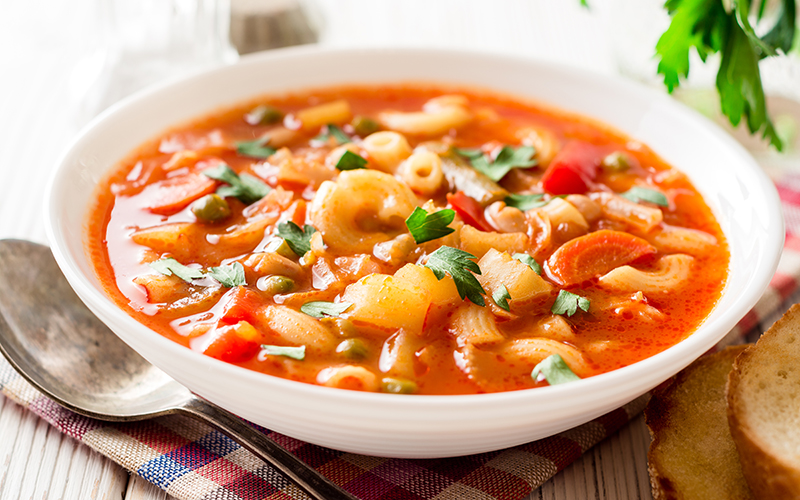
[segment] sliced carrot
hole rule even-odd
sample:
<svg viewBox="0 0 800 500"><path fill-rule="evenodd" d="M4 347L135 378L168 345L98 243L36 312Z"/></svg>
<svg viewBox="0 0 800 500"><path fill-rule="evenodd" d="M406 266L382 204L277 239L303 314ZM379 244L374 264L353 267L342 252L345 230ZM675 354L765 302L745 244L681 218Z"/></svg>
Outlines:
<svg viewBox="0 0 800 500"><path fill-rule="evenodd" d="M621 231L600 230L571 240L561 246L550 257L547 261L548 274L556 281L563 285L576 284L606 273L617 267L627 264L642 257L656 253L656 248L643 239Z"/></svg>
<svg viewBox="0 0 800 500"><path fill-rule="evenodd" d="M145 201L144 208L154 213L162 215L171 215L178 212L200 197L214 192L217 185L216 181L200 173L192 173L156 182L146 187L140 196Z"/></svg>
<svg viewBox="0 0 800 500"><path fill-rule="evenodd" d="M244 321L253 322L256 310L263 305L263 301L257 292L239 286L229 292L224 300L227 299L219 323L232 325Z"/></svg>
<svg viewBox="0 0 800 500"><path fill-rule="evenodd" d="M204 354L226 362L234 363L246 361L256 355L260 347L258 343L246 340L240 337L237 333L233 325L221 326L214 331L215 339L203 350Z"/></svg>

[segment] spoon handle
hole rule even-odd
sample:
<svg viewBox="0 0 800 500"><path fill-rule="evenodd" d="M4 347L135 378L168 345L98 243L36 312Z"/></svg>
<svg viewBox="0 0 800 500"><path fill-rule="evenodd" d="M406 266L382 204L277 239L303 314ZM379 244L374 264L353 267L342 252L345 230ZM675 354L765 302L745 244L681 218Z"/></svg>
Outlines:
<svg viewBox="0 0 800 500"><path fill-rule="evenodd" d="M267 437L238 418L213 404L195 397L188 400L176 409L183 413L202 421L227 435L248 450L278 470L286 477L293 482L312 498L318 500L358 500L346 492Z"/></svg>

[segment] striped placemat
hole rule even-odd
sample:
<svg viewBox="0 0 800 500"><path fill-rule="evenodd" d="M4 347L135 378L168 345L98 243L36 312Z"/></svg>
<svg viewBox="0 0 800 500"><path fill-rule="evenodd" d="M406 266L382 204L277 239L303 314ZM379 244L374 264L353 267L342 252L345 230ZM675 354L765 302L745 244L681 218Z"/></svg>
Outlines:
<svg viewBox="0 0 800 500"><path fill-rule="evenodd" d="M224 435L186 417L172 416L141 422L121 424L97 421L69 412L42 395L21 378L4 359L0 359L0 388L4 395L38 415L65 434L77 439L181 500L222 500L303 499L308 497L272 469ZM457 458L413 460L371 457L341 452L313 445L267 430L267 435L349 492L362 500L430 500L483 499L512 500L521 499L578 458L587 450L618 430L643 409L649 396L643 396L622 407L588 423L554 436L509 449ZM779 268L769 287L757 304L720 344L740 343L748 334L752 337L763 331L762 321L778 310L795 290L800 279L800 174L785 173L776 182L784 207L787 224L787 238Z"/></svg>

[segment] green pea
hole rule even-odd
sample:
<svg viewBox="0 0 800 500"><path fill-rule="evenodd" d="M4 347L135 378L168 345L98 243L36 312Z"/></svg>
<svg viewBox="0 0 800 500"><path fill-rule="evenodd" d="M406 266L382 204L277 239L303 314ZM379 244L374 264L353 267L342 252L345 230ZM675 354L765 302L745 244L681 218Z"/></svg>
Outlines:
<svg viewBox="0 0 800 500"><path fill-rule="evenodd" d="M349 359L357 361L365 359L368 354L368 348L362 340L354 338L343 340L336 348L336 352L342 354Z"/></svg>
<svg viewBox="0 0 800 500"><path fill-rule="evenodd" d="M279 275L273 275L264 280L259 288L265 292L272 295L289 293L294 288L295 284L293 280L287 277Z"/></svg>
<svg viewBox="0 0 800 500"><path fill-rule="evenodd" d="M276 123L282 120L284 116L284 113L275 107L268 105L262 105L255 108L245 115L244 120L251 125L267 125Z"/></svg>
<svg viewBox="0 0 800 500"><path fill-rule="evenodd" d="M286 242L286 241L281 238L277 238L270 241L266 247L264 251L276 253L284 257L291 259L296 259L297 257Z"/></svg>
<svg viewBox="0 0 800 500"><path fill-rule="evenodd" d="M418 392L418 387L416 383L410 380L403 378L386 377L381 380L381 389L383 392L395 394L412 394Z"/></svg>
<svg viewBox="0 0 800 500"><path fill-rule="evenodd" d="M379 130L380 126L376 121L370 118L362 116L355 116L352 121L351 124L353 127L356 134L361 137L365 137Z"/></svg>
<svg viewBox="0 0 800 500"><path fill-rule="evenodd" d="M602 160L601 164L604 169L613 172L622 172L630 168L631 161L628 155L623 152L617 151L608 155Z"/></svg>
<svg viewBox="0 0 800 500"><path fill-rule="evenodd" d="M206 222L216 222L225 219L231 214L231 210L226 200L217 194L209 194L199 199L193 203L191 209L195 216L199 219Z"/></svg>

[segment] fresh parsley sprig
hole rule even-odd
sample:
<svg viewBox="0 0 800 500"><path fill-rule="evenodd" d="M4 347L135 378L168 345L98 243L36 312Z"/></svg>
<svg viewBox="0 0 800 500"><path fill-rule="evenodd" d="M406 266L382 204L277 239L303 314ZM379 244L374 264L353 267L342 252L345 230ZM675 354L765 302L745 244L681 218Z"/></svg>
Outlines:
<svg viewBox="0 0 800 500"><path fill-rule="evenodd" d="M455 211L451 209L444 209L433 213L429 213L420 207L416 207L410 216L405 221L410 233L417 244L419 244L446 236L454 232L453 228L447 226L454 221Z"/></svg>
<svg viewBox="0 0 800 500"><path fill-rule="evenodd" d="M531 374L532 378L537 381L542 377L547 381L549 385L556 385L580 380L580 377L573 372L559 354L553 354L542 361L535 366Z"/></svg>
<svg viewBox="0 0 800 500"><path fill-rule="evenodd" d="M522 146L515 148L506 145L501 148L494 160L488 155L482 153L481 149L456 149L457 153L469 159L473 167L491 179L496 182L500 180L513 168L528 168L536 165L537 161L533 157L535 150L532 146Z"/></svg>
<svg viewBox="0 0 800 500"><path fill-rule="evenodd" d="M297 347L291 346L282 346L262 344L261 348L264 354L271 355L282 356L297 360L304 360L306 350L306 346L301 346Z"/></svg>
<svg viewBox="0 0 800 500"><path fill-rule="evenodd" d="M485 291L475 276L482 273L478 265L474 260L476 256L461 250L447 246L442 246L429 255L425 266L432 270L438 280L444 279L446 273L450 275L454 281L457 290L462 300L466 298L480 306L485 306L483 295Z"/></svg>
<svg viewBox="0 0 800 500"><path fill-rule="evenodd" d="M297 256L301 257L311 250L310 242L312 235L317 231L313 226L305 224L303 228L291 221L278 223L277 230L277 235L283 239L289 247Z"/></svg>
<svg viewBox="0 0 800 500"><path fill-rule="evenodd" d="M515 194L511 193L504 200L507 206L515 207L522 211L526 211L535 208L541 207L547 204L550 200L544 200L544 194L539 193L531 194Z"/></svg>
<svg viewBox="0 0 800 500"><path fill-rule="evenodd" d="M521 253L515 253L512 257L517 260L527 265L535 272L539 275L543 274L542 273L542 267L534 258L527 254Z"/></svg>
<svg viewBox="0 0 800 500"><path fill-rule="evenodd" d="M661 206L666 207L669 205L667 197L662 193L658 191L638 186L635 186L620 195L621 196L635 203L639 203L641 201L649 202Z"/></svg>
<svg viewBox="0 0 800 500"><path fill-rule="evenodd" d="M300 307L300 311L308 315L316 318L333 317L337 317L348 310L353 305L352 303L342 302L338 303L323 301L313 301L304 304Z"/></svg>
<svg viewBox="0 0 800 500"><path fill-rule="evenodd" d="M173 258L165 258L149 263L149 266L163 275L168 276L174 275L187 282L191 283L193 279L200 279L206 276L201 269L191 268L182 264Z"/></svg>
<svg viewBox="0 0 800 500"><path fill-rule="evenodd" d="M358 154L346 149L337 162L335 168L341 171L364 169L368 161Z"/></svg>
<svg viewBox="0 0 800 500"><path fill-rule="evenodd" d="M269 142L269 136L265 136L261 138L251 141L236 142L237 153L242 156L260 159L265 159L273 155L276 151L275 149L265 145Z"/></svg>
<svg viewBox="0 0 800 500"><path fill-rule="evenodd" d="M510 311L510 307L507 301L512 298L507 288L503 283L494 292L492 295L493 300L498 306L506 311Z"/></svg>
<svg viewBox="0 0 800 500"><path fill-rule="evenodd" d="M223 197L234 197L246 204L251 204L267 195L272 190L269 186L258 178L246 173L238 174L226 164L222 164L216 167L204 170L202 173L209 178L226 183L229 186L222 186L217 189L217 194Z"/></svg>
<svg viewBox="0 0 800 500"><path fill-rule="evenodd" d="M319 135L313 138L314 141L327 142L332 138L340 145L352 142L349 136L340 128L334 124L327 124Z"/></svg>
<svg viewBox="0 0 800 500"><path fill-rule="evenodd" d="M238 286L242 286L246 285L245 275L243 265L239 262L234 262L231 264L215 267L208 268L208 275L216 280L226 287L231 288Z"/></svg>
<svg viewBox="0 0 800 500"><path fill-rule="evenodd" d="M560 290L555 302L551 308L551 312L554 314L563 315L565 314L569 317L573 316L579 308L585 312L588 312L590 307L590 303L589 299L565 290Z"/></svg>
<svg viewBox="0 0 800 500"><path fill-rule="evenodd" d="M205 272L201 269L191 268L180 263L173 258L164 258L149 264L150 267L162 274L167 276L174 275L189 283L196 279L200 279L210 276L224 286L230 288L246 285L246 282L243 265L238 262L216 267L211 267Z"/></svg>
<svg viewBox="0 0 800 500"><path fill-rule="evenodd" d="M744 118L751 134L761 133L778 151L782 150L782 143L767 112L764 92L758 65L760 59L788 52L793 45L795 34L796 0L780 0L777 18L773 28L761 36L757 36L755 27L750 23L750 0L727 2L723 0L667 0L665 6L672 18L669 28L660 38L656 46L656 53L659 58L658 73L663 75L664 82L670 92L680 85L680 80L689 74L689 53L693 47L704 62L710 54L721 53L720 64L716 79L716 86L719 92L722 112L735 127ZM763 7L756 15L756 22L762 21L764 12Z"/></svg>

